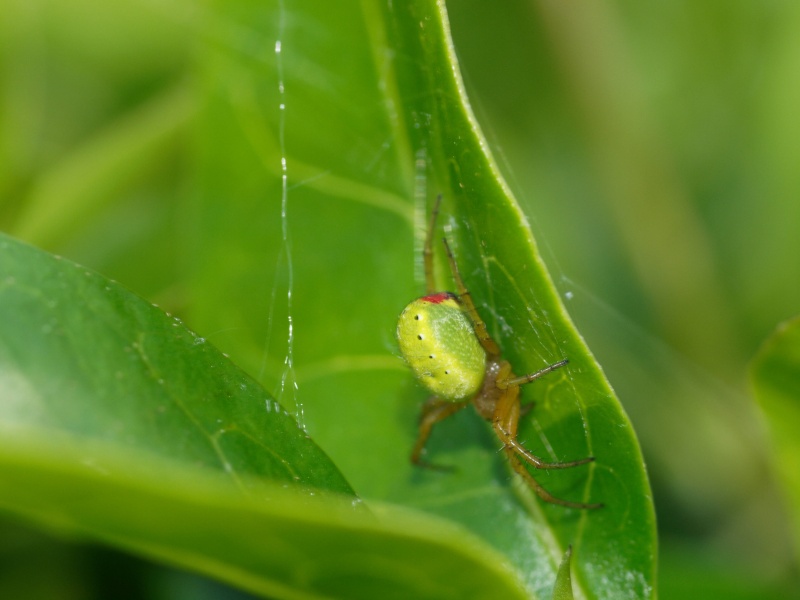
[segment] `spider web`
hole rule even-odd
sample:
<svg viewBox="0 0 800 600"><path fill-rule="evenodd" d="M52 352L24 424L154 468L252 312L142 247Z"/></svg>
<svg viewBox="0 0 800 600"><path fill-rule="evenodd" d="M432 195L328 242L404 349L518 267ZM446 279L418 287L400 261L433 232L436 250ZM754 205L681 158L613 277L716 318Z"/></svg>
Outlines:
<svg viewBox="0 0 800 600"><path fill-rule="evenodd" d="M286 95L282 41L285 29L286 12L283 0L279 0L279 12L278 37L275 42L275 56L277 75L278 99L278 141L280 156L281 196L280 210L281 230L281 255L284 259L288 276L286 296L287 328L286 350L277 398L283 405L286 400L287 385L290 391L294 415L300 427L305 430L305 423L303 406L298 396L297 378L294 367L294 327L292 305L294 289L294 275L291 239L289 229L289 217L288 202L289 198L288 181L289 176L285 137L286 133ZM273 287L273 302L276 287Z"/></svg>

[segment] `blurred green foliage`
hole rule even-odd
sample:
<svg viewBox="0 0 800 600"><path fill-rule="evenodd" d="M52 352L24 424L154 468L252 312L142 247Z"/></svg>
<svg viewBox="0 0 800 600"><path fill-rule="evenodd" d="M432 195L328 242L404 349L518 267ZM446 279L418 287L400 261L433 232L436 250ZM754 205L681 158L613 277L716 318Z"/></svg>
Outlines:
<svg viewBox="0 0 800 600"><path fill-rule="evenodd" d="M775 458L775 470L786 496L786 502L795 542L800 544L800 439L797 435L800 424L800 405L798 401L800 394L800 316L782 323L764 343L751 364L751 381L754 394L765 416Z"/></svg>
<svg viewBox="0 0 800 600"><path fill-rule="evenodd" d="M745 386L746 363L778 322L796 314L800 305L800 147L800 57L800 5L789 0L758 3L741 0L564 3L545 0L486 2L467 0L448 4L455 43L473 106L511 187L525 210L545 258L572 315L631 416L645 452L655 496L662 546L661 597L797 598L798 557L770 463L767 436ZM220 27L206 26L214 16L201 4L82 0L5 0L0 7L0 228L28 241L93 267L193 323L211 322L193 307L193 291L199 288L197 261L212 260L192 233L197 184L195 144L204 72L197 69L196 53L235 37L247 53L258 41ZM14 598L41 597L42 578L23 576L34 559L65 598L84 597L99 589L98 551L51 541L2 522L0 581ZM278 392L281 365L258 365L264 339L253 343L247 368ZM177 581L182 577L120 558L129 581ZM318 77L317 66L295 61L287 49L289 77ZM303 27L310 38L325 30L316 22L294 23L290 1L283 8L288 27ZM358 113L371 107L351 106L323 76L327 99ZM271 312L271 280L252 292L264 300L263 315ZM160 589L196 590L194 579ZM209 331L224 349L229 331ZM344 140L335 153L360 150ZM288 129L286 144L301 143ZM322 263L317 271L338 282Z"/></svg>
<svg viewBox="0 0 800 600"><path fill-rule="evenodd" d="M532 219L535 234L563 292L572 296L567 305L629 412L643 445L656 498L663 558L660 574L662 597L683 597L693 573L709 573L695 597L745 597L796 597L790 589L797 576L797 548L791 545L760 418L747 393L746 364L777 323L797 313L800 306L800 183L798 134L798 38L800 11L794 2L755 4L750 2L584 3L579 11L570 4L535 0L496 10L471 1L451 8L451 21L470 95L518 197Z"/></svg>

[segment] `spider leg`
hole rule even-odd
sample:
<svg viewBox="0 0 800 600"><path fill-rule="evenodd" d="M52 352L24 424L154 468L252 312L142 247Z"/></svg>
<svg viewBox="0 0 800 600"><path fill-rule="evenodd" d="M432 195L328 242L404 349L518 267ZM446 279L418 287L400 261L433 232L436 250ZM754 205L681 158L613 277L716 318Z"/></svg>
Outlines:
<svg viewBox="0 0 800 600"><path fill-rule="evenodd" d="M418 437L413 449L411 456L411 462L418 466L439 470L452 470L452 467L448 466L436 465L423 460L421 456L427 441L435 424L445 419L466 407L469 401L455 402L440 399L436 397L432 397L424 405L420 417L418 433Z"/></svg>
<svg viewBox="0 0 800 600"><path fill-rule="evenodd" d="M429 220L423 252L423 260L427 294L432 294L437 291L434 277L433 260L433 242L435 225L438 217L442 196L440 193L435 200L434 207Z"/></svg>
<svg viewBox="0 0 800 600"><path fill-rule="evenodd" d="M498 412L503 411L500 422L507 438L501 437L506 446L512 447L518 455L538 469L558 469L574 467L595 461L594 457L589 457L573 461L552 463L545 462L526 449L516 438L519 416L529 411L533 407L529 405L520 411L518 397L518 385L529 383L541 376L567 364L569 360L565 359L533 373L518 377L505 378L510 372L510 367L504 366L501 375L497 381L497 386L507 394L511 393L517 397L517 409L510 405L510 397L505 402L499 401L496 407L495 421L498 417ZM509 391L516 388L515 392Z"/></svg>
<svg viewBox="0 0 800 600"><path fill-rule="evenodd" d="M548 502L571 508L582 509L593 509L602 507L603 503L591 503L573 502L555 497L540 485L520 461L513 449L509 447L505 447L504 449L512 467L534 490L539 497Z"/></svg>
<svg viewBox="0 0 800 600"><path fill-rule="evenodd" d="M458 293L458 298L469 318L473 326L474 331L481 345L484 349L490 359L495 358L500 356L500 350L498 345L489 334L485 323L478 313L470 293L465 286L455 259L446 238L442 238L445 247L451 269L456 285Z"/></svg>
<svg viewBox="0 0 800 600"><path fill-rule="evenodd" d="M490 357L497 357L501 354L498 345L489 334L485 323L478 314L470 293L467 289L460 274L458 267L447 240L443 238L444 244L458 292L459 301L463 306L472 324L481 345ZM427 293L431 294L437 291L433 270L433 242L435 226L439 213L442 196L440 193L436 198L429 222L423 252L423 260Z"/></svg>
<svg viewBox="0 0 800 600"><path fill-rule="evenodd" d="M567 364L570 361L567 359L563 359L540 370L520 377L514 377L510 379L498 380L498 386L502 388L521 385L529 383L548 373L557 369Z"/></svg>
<svg viewBox="0 0 800 600"><path fill-rule="evenodd" d="M522 406L521 404L519 416L522 417L528 414L535 406L535 401L532 401ZM525 376L526 381L523 383L527 383L529 377L531 381L539 376L544 374L542 371L546 372L555 368L555 366L551 366L531 375ZM509 382L513 382L521 378L513 378L515 379L499 381L496 384L502 389L509 386ZM563 363L567 363L566 359Z"/></svg>
<svg viewBox="0 0 800 600"><path fill-rule="evenodd" d="M553 496L542 487L524 465L523 460L538 469L560 469L572 467L588 463L594 461L594 457L567 462L547 463L527 450L517 439L517 429L520 412L519 393L518 385L504 388L498 399L492 424L497 435L504 445L504 450L514 470L521 475L541 498L546 501L564 506L575 508L600 508L602 504L596 504L573 502L560 499Z"/></svg>
<svg viewBox="0 0 800 600"><path fill-rule="evenodd" d="M569 468L593 462L595 461L595 457L589 457L572 461L549 463L544 461L529 451L514 437L509 436L504 438L499 432L498 434L505 445L513 449L516 454L525 459L524 460L538 469L560 469Z"/></svg>
<svg viewBox="0 0 800 600"><path fill-rule="evenodd" d="M595 461L594 457L590 457L573 461L549 463L536 456L524 447L517 439L517 432L520 413L519 392L519 386L511 386L503 389L495 407L495 411L493 419L493 426L498 436L506 448L511 448L517 456L538 469L557 469L570 468Z"/></svg>

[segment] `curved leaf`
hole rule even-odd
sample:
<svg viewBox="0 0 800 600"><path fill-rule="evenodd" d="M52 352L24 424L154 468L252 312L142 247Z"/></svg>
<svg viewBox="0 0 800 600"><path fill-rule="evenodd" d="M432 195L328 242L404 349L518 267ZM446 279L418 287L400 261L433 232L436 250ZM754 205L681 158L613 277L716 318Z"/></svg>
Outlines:
<svg viewBox="0 0 800 600"><path fill-rule="evenodd" d="M108 442L120 448L153 456L152 461L179 461L196 468L223 472L237 484L244 477L260 477L295 486L350 493L348 484L323 453L297 426L294 420L253 381L209 344L175 319L95 273L0 235L0 305L4 318L0 325L0 387L3 391L0 420L4 440L32 437L61 440L67 447L71 440ZM103 455L84 457L103 469Z"/></svg>
<svg viewBox="0 0 800 600"><path fill-rule="evenodd" d="M525 596L507 564L478 541L443 521L405 514L392 507L375 506L373 512L354 511L350 502L329 497L319 499L258 483L259 498L245 498L229 485L165 463L148 463L146 455L121 453L116 445L74 442L68 445L29 439L27 444L4 444L0 457L0 507L63 531L86 535L152 558L210 575L269 598L354 598L487 599L501 597L522 600ZM91 457L103 453L103 469Z"/></svg>
<svg viewBox="0 0 800 600"><path fill-rule="evenodd" d="M800 544L800 466L798 462L800 455L800 365L800 316L781 324L765 342L752 362L750 375L755 396L767 418L775 455L775 465L784 487L788 502L789 511L794 523L794 533L796 544Z"/></svg>
<svg viewBox="0 0 800 600"><path fill-rule="evenodd" d="M203 201L198 220L192 321L213 338L289 406L364 497L406 504L462 523L509 557L525 581L530 595L548 595L566 545L575 546L575 582L585 597L650 597L654 592L655 532L652 502L639 448L628 420L568 316L538 256L527 223L494 166L464 97L447 31L443 3L341 4L329 10L300 1L284 8L240 5L223 30L210 26L220 43L205 59L208 98L199 142L198 193ZM408 301L421 293L420 252L428 201L441 192L445 197L442 216L463 273L481 311L518 373L531 372L567 356L571 365L523 391L537 406L522 422L521 438L533 451L553 461L596 455L596 465L537 475L544 486L560 497L606 502L602 511L574 511L542 504L510 475L487 426L468 410L437 426L427 450L440 462L456 465L456 474L421 472L408 463L419 403L425 398L397 356L393 336L396 316ZM350 33L344 40L331 33L345 28ZM312 23L315 36L297 24ZM249 23L270 23L262 29L249 28Z"/></svg>

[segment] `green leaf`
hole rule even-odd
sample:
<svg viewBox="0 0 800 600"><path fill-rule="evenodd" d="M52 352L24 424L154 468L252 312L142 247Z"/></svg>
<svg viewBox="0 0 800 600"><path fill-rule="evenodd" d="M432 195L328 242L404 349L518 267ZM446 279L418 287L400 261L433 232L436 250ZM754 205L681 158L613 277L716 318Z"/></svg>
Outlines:
<svg viewBox="0 0 800 600"><path fill-rule="evenodd" d="M775 467L782 482L786 495L796 543L800 545L800 435L800 340L800 317L796 317L781 324L765 342L751 363L750 375L754 394L767 419L773 444Z"/></svg>
<svg viewBox="0 0 800 600"><path fill-rule="evenodd" d="M525 218L498 173L461 89L442 4L421 1L378 5L368 2L322 7L311 1L273 6L226 3L209 23L217 44L203 59L207 100L200 117L196 194L201 198L191 245L195 268L190 320L279 396L365 498L407 505L461 523L504 554L518 570L531 597L548 595L565 547L575 548L575 582L585 597L650 597L654 594L655 524L650 491L635 434L596 362L575 330L540 259ZM596 456L593 466L535 475L557 497L606 503L603 509L587 512L543 504L511 475L488 428L470 408L436 427L428 447L429 457L458 469L448 474L416 470L407 461L416 436L416 413L425 396L397 356L393 327L404 305L423 291L419 259L429 203L439 193L445 194L442 219L478 308L518 373L531 372L567 356L570 366L524 389L524 399L537 405L521 422L520 438L533 451L551 461ZM442 285L452 285L440 268Z"/></svg>
<svg viewBox="0 0 800 600"><path fill-rule="evenodd" d="M68 446L41 439L30 445L5 444L0 455L0 507L61 531L82 534L167 563L199 571L268 598L370 598L487 599L501 597L521 600L526 596L502 559L472 537L440 520L403 513L396 508L376 506L370 511L354 511L350 503L329 497L320 499L261 484L259 498L243 498L235 489L191 471L157 462L143 463L134 456L124 457L114 445L72 443ZM104 466L114 466L114 472L101 467L91 458L102 452Z"/></svg>
<svg viewBox="0 0 800 600"><path fill-rule="evenodd" d="M558 570L553 592L553 600L573 600L574 596L572 591L571 572L571 560L572 549L570 545L566 551Z"/></svg>
<svg viewBox="0 0 800 600"><path fill-rule="evenodd" d="M500 557L460 529L443 522L376 505L365 511L331 462L273 399L208 343L171 317L107 279L78 266L0 235L0 388L0 508L49 527L85 535L173 564L206 573L265 596L289 598L347 597L460 598L524 597L515 576Z"/></svg>
<svg viewBox="0 0 800 600"><path fill-rule="evenodd" d="M185 463L194 467L222 472L232 481L241 484L241 477L263 477L282 483L350 494L350 487L320 449L298 428L294 420L251 379L216 350L177 320L97 274L2 236L0 240L0 306L5 317L0 324L0 360L4 401L0 405L0 423L5 441L17 436L55 439L108 442L122 449ZM85 458L102 468L102 456Z"/></svg>

